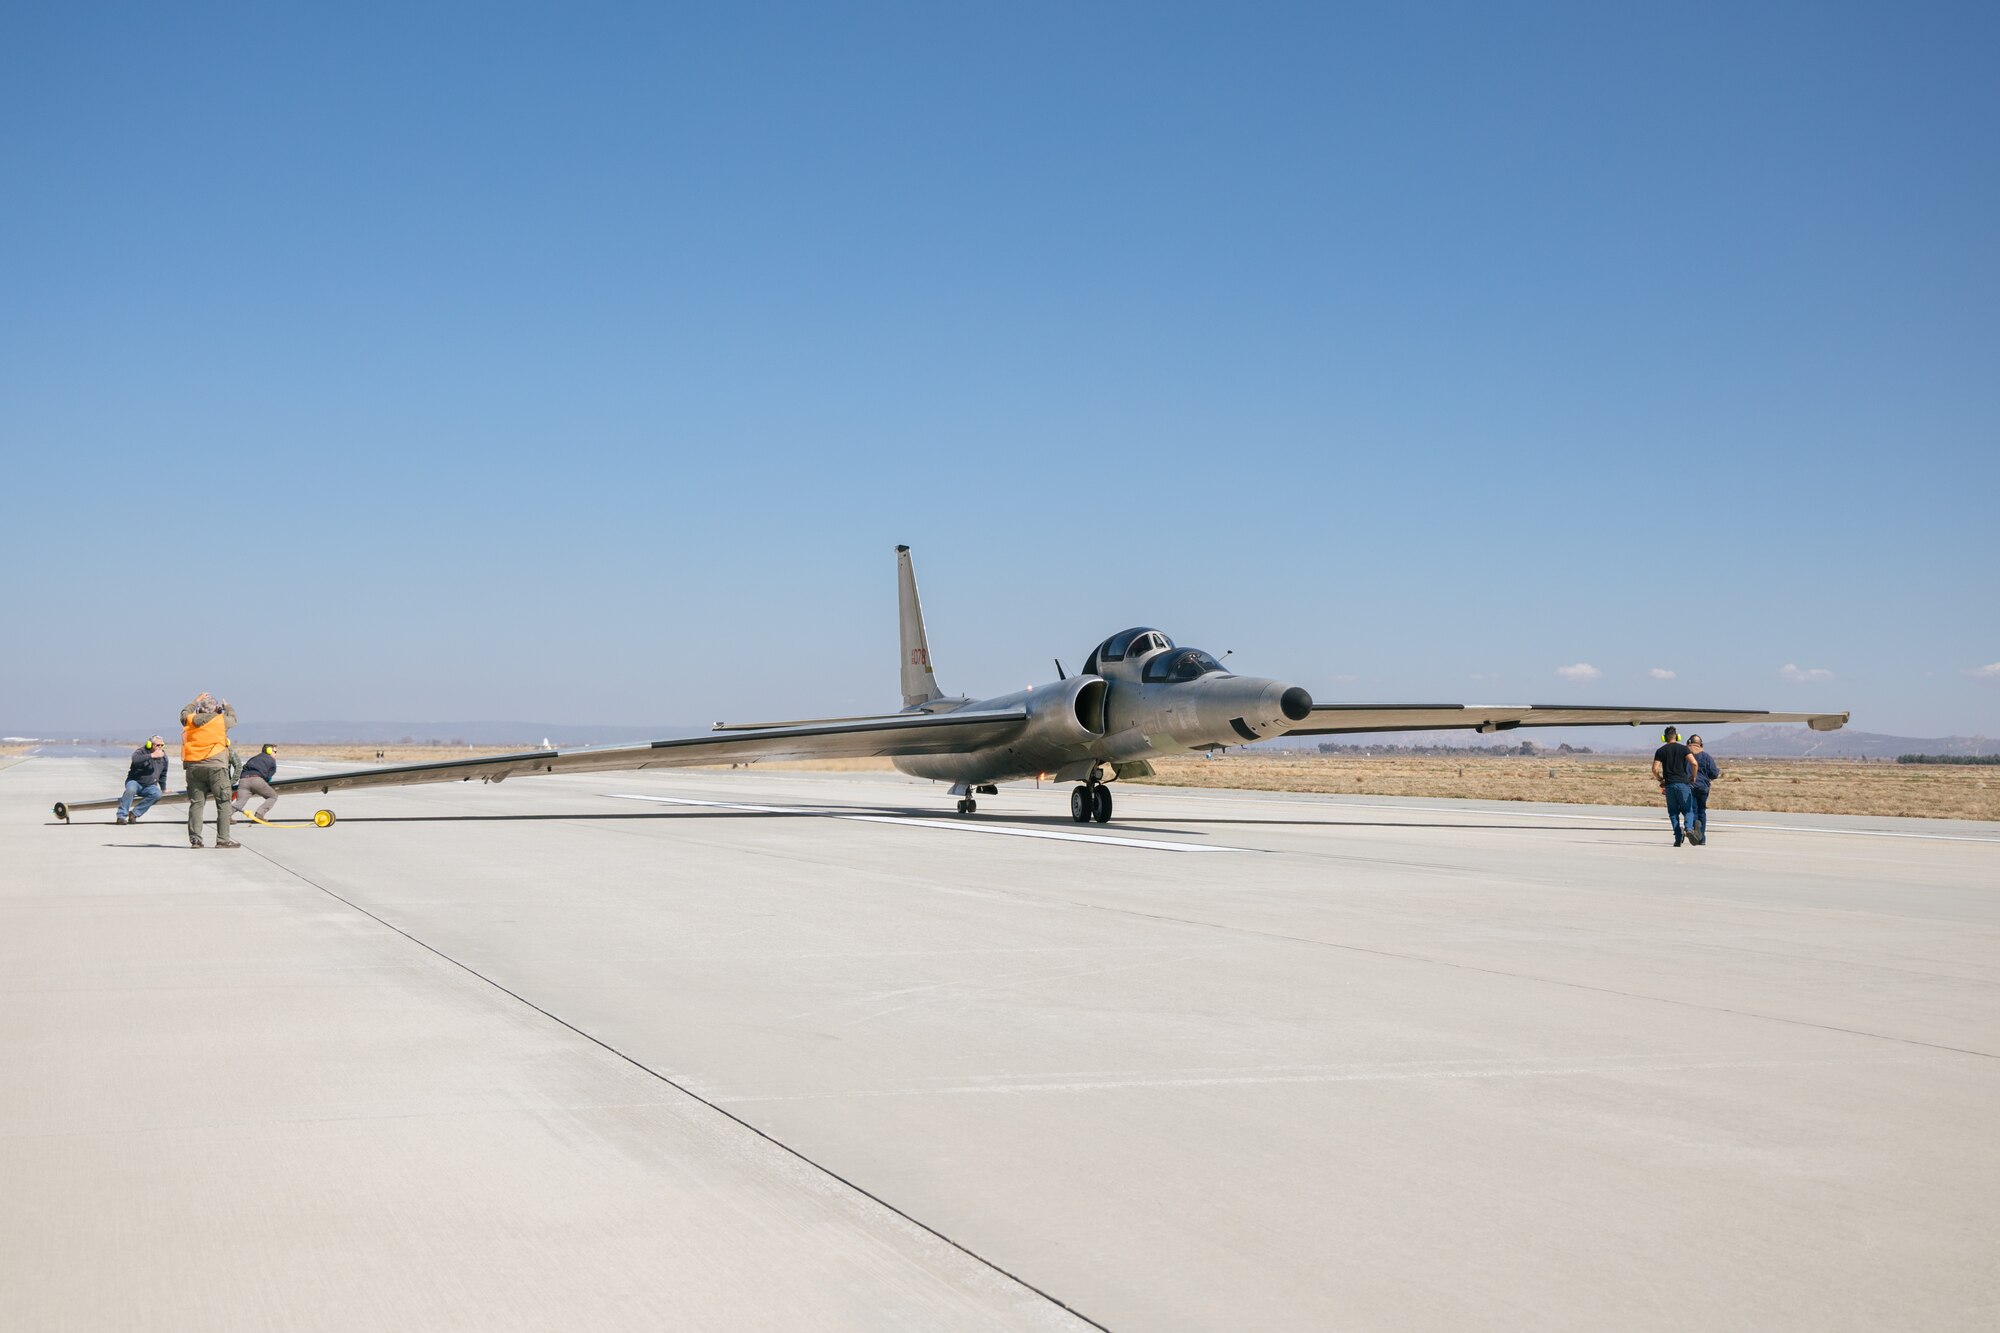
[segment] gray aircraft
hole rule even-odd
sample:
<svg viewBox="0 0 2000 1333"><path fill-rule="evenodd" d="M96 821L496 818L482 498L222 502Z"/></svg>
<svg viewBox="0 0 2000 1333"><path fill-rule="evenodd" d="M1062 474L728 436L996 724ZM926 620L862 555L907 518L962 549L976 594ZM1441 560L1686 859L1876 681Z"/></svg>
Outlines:
<svg viewBox="0 0 2000 1333"><path fill-rule="evenodd" d="M1206 650L1178 645L1160 630L1138 626L1112 635L1091 651L1077 674L1066 674L1057 660L1057 681L987 700L945 696L934 675L909 548L897 546L903 709L893 714L716 725L711 733L694 737L389 766L286 779L271 784L277 792L316 792L475 779L493 783L525 775L647 769L778 759L888 756L903 773L948 783L961 815L975 814L978 794L997 794L997 783L1034 779L1071 783L1070 812L1075 822L1110 821L1114 780L1151 775L1151 756L1216 750L1277 736L1467 729L1489 734L1523 727L1801 722L1821 732L1840 728L1850 715L1688 708L1633 708L1587 705L1321 704L1298 684L1234 674ZM55 805L56 817L117 806L116 797ZM162 799L186 801L186 791Z"/></svg>

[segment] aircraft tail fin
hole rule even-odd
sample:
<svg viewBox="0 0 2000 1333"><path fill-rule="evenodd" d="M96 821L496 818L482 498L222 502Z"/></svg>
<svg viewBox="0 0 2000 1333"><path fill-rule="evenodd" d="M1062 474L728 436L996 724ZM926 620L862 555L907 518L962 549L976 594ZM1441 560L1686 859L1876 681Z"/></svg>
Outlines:
<svg viewBox="0 0 2000 1333"><path fill-rule="evenodd" d="M901 689L904 708L914 708L944 697L933 674L918 592L909 547L901 544L897 548L900 644L901 650Z"/></svg>

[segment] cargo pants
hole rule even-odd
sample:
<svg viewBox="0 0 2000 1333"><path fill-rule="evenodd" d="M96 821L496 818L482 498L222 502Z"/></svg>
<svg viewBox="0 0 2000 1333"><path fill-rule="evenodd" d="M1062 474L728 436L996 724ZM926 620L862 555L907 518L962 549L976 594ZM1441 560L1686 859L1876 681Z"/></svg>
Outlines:
<svg viewBox="0 0 2000 1333"><path fill-rule="evenodd" d="M262 777L252 773L241 776L239 780L236 801L238 809L245 808L253 797L262 797L262 803L255 812L256 819L266 819L278 798L278 794Z"/></svg>
<svg viewBox="0 0 2000 1333"><path fill-rule="evenodd" d="M229 841L233 808L227 769L224 764L187 766L184 770L188 783L188 829L191 846L202 846L201 830L205 802L212 797L216 805L216 835L218 843Z"/></svg>

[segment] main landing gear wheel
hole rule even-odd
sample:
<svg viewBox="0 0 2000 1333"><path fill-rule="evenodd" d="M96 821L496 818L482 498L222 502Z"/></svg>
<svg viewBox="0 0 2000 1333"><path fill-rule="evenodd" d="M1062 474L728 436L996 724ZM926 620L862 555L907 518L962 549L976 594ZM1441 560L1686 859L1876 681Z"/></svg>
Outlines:
<svg viewBox="0 0 2000 1333"><path fill-rule="evenodd" d="M959 799L957 807L958 812L962 815L969 815L975 813L977 808L976 801L969 797Z"/></svg>
<svg viewBox="0 0 2000 1333"><path fill-rule="evenodd" d="M1071 798L1071 816L1074 821L1080 823L1096 822L1102 824L1110 820L1113 808L1111 791L1101 783L1073 787Z"/></svg>

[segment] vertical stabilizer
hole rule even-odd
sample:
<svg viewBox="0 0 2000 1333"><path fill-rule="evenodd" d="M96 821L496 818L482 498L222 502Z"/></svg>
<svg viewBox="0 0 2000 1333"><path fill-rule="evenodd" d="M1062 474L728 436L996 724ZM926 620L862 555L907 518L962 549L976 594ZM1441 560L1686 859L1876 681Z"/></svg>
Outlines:
<svg viewBox="0 0 2000 1333"><path fill-rule="evenodd" d="M900 645L901 649L901 691L904 708L916 707L944 697L934 678L909 546L899 544L897 548Z"/></svg>

